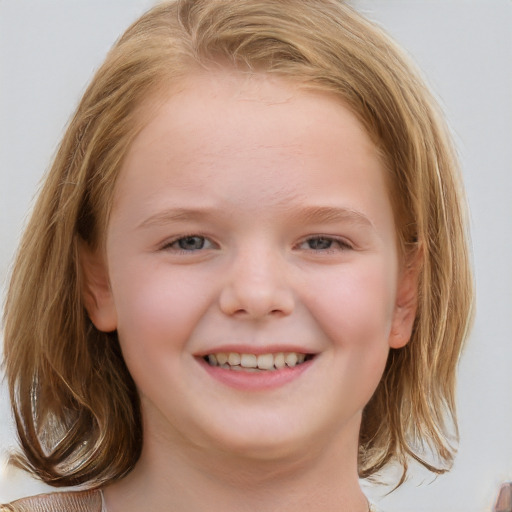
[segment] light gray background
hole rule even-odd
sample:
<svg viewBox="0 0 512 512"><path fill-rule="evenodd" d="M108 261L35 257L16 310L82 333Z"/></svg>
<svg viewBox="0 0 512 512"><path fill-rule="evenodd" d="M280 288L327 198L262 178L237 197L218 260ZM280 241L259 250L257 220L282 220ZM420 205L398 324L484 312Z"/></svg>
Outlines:
<svg viewBox="0 0 512 512"><path fill-rule="evenodd" d="M368 491L387 512L482 512L491 510L499 484L512 477L512 186L512 1L505 0L355 0L355 4L371 18L383 25L413 56L442 103L455 136L463 166L471 211L474 262L478 293L476 323L461 362L458 399L461 434L459 455L452 472L434 479L416 467L409 481L389 497L382 497L390 488L370 487ZM109 47L131 21L153 4L153 0L0 0L0 281L4 286L12 257L28 210L42 174L48 166L65 125L94 70L98 67ZM15 444L5 389L0 388L0 503L47 489L5 466L6 454Z"/></svg>

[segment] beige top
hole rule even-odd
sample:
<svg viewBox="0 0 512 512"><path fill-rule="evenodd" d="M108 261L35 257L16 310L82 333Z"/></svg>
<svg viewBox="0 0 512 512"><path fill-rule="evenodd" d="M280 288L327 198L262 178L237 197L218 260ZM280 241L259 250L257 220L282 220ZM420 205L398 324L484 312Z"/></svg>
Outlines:
<svg viewBox="0 0 512 512"><path fill-rule="evenodd" d="M21 499L5 505L0 505L0 512L102 512L102 499L100 491L96 490L94 491L63 492L46 494Z"/></svg>
<svg viewBox="0 0 512 512"><path fill-rule="evenodd" d="M5 505L0 505L0 512L100 512L104 511L102 493L98 490L88 491L65 492L46 494L21 499ZM371 504L368 512L378 512Z"/></svg>

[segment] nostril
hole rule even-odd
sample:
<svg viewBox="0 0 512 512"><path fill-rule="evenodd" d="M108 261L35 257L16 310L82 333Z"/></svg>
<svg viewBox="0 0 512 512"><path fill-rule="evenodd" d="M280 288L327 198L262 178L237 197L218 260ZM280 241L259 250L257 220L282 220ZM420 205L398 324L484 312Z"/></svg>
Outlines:
<svg viewBox="0 0 512 512"><path fill-rule="evenodd" d="M241 318L261 318L271 315L275 317L284 316L290 314L294 308L295 298L292 288L286 277L282 272L278 273L274 268L271 273L265 271L267 263L260 268L251 268L256 265L249 265L227 274L219 298L219 304L222 312L228 315L235 315Z"/></svg>

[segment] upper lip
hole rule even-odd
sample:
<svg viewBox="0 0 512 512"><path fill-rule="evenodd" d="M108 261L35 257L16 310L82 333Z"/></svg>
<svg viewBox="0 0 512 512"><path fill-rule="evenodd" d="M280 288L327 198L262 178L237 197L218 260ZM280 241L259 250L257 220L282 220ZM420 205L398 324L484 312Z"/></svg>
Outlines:
<svg viewBox="0 0 512 512"><path fill-rule="evenodd" d="M314 354L318 352L299 345L277 344L258 346L247 344L226 344L224 345L219 345L199 351L194 355L198 357L204 357L210 354L223 353L229 353L252 354L259 355L261 354L290 353L294 352L304 354Z"/></svg>

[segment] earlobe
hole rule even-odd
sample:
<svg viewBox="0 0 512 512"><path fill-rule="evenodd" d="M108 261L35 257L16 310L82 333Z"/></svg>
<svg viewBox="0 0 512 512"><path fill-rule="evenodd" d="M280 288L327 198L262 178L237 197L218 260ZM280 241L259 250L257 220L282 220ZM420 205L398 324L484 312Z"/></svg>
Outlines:
<svg viewBox="0 0 512 512"><path fill-rule="evenodd" d="M82 281L81 288L82 298L90 319L97 329L104 332L111 332L117 330L117 314L108 276L108 270L104 256L100 250L93 250L86 243L81 241L79 244L79 258L82 276Z"/></svg>
<svg viewBox="0 0 512 512"><path fill-rule="evenodd" d="M396 349L404 347L410 340L416 316L418 304L418 297L419 277L422 265L423 253L421 249L418 249L413 256L409 258L407 263L402 270L398 284L397 293L392 325L389 340L389 346Z"/></svg>

